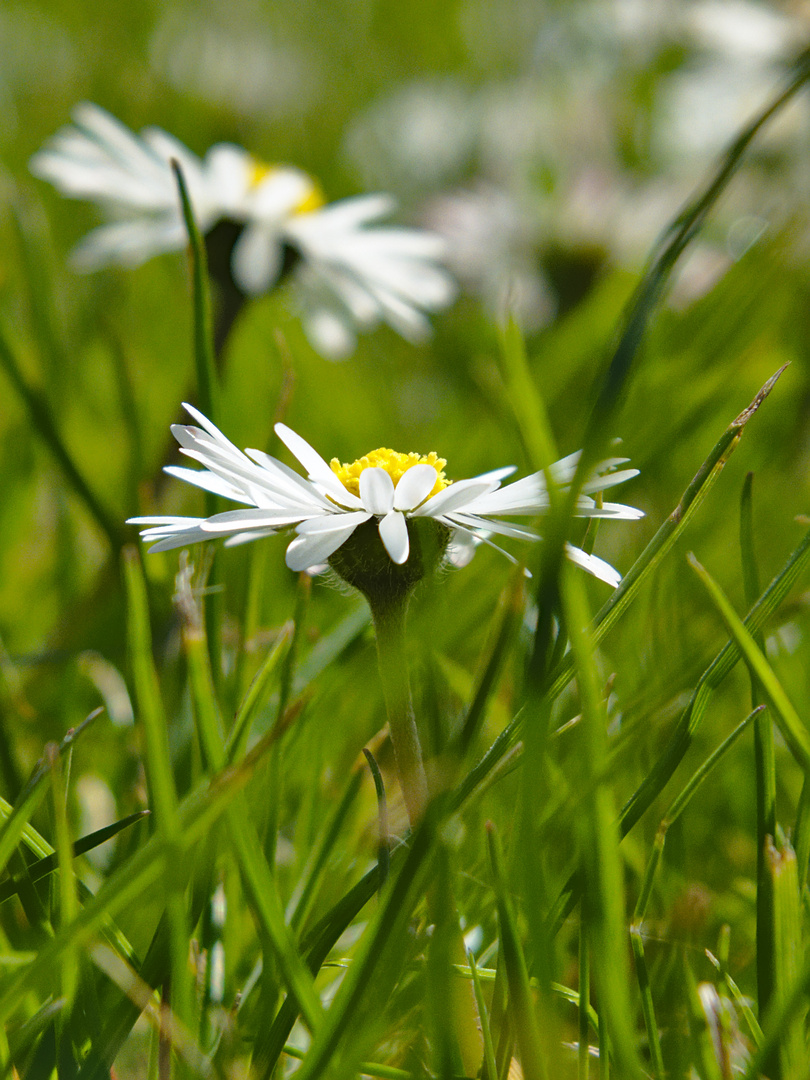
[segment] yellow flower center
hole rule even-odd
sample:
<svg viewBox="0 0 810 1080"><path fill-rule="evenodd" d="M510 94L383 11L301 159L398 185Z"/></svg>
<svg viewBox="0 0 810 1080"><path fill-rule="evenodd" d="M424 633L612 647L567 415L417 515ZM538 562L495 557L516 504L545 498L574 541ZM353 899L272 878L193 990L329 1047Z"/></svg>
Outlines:
<svg viewBox="0 0 810 1080"><path fill-rule="evenodd" d="M325 196L319 184L307 175L307 188L299 201L293 208L293 214L305 214L321 208L326 202ZM255 189L270 176L279 170L281 166L271 165L255 159L250 159L249 186Z"/></svg>
<svg viewBox="0 0 810 1080"><path fill-rule="evenodd" d="M340 481L352 494L359 496L359 476L365 469L375 467L384 469L390 476L395 486L406 471L418 464L429 464L437 471L437 480L428 497L435 495L452 483L444 476L445 459L438 457L434 451L426 455L420 455L416 453L402 453L386 448L379 448L349 464L343 464L336 458L330 462L330 466Z"/></svg>

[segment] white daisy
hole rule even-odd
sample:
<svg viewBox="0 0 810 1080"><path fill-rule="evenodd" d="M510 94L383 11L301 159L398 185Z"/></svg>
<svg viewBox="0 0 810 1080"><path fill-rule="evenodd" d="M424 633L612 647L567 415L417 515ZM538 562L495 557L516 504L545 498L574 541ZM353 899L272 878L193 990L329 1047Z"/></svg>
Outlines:
<svg viewBox="0 0 810 1080"><path fill-rule="evenodd" d="M308 336L319 351L336 359L350 354L356 342L356 332L385 321L409 340L420 341L430 332L425 314L446 307L456 295L453 278L440 264L445 249L441 238L423 230L375 226L375 221L394 210L394 201L386 195L355 196L327 206L319 186L305 173L293 167L263 165L237 145L217 144L201 160L165 131L151 127L136 135L100 107L84 102L73 111L74 125L61 129L29 163L34 174L53 183L63 195L98 202L112 221L93 230L72 253L75 268L88 272L109 264L137 266L155 254L182 249L187 241L171 159L181 164L200 231L207 235L219 221L231 221L242 228L231 255L230 268L235 285L246 297L266 292L281 279L290 249L299 259L294 271Z"/></svg>
<svg viewBox="0 0 810 1080"><path fill-rule="evenodd" d="M550 507L545 473L536 472L502 488L501 482L515 470L512 466L453 483L445 478L445 461L434 453L424 456L379 449L346 466L335 459L329 465L305 440L283 424L276 424L275 432L307 472L305 477L260 450L239 451L198 409L184 405L201 426L174 425L171 429L184 454L206 467L202 471L173 466L166 469L170 475L247 506L204 518L174 517L130 518L131 523L147 526L140 535L158 552L222 536L228 545L246 542L293 527L296 534L286 549L286 563L292 571L320 569L363 524L375 520L382 545L393 564L404 565L410 556L409 520L428 518L446 527L450 534L449 557L457 567L468 562L476 543L491 543L491 534L536 541L538 534L529 527L500 519L504 516L538 516ZM613 458L600 463L584 485L577 502L576 516L635 520L644 515L635 508L594 499L594 495L638 475L636 469L619 468L627 459ZM569 544L568 557L590 573L615 587L621 577L608 563ZM576 472L578 452L555 463L548 469L555 483L564 489Z"/></svg>

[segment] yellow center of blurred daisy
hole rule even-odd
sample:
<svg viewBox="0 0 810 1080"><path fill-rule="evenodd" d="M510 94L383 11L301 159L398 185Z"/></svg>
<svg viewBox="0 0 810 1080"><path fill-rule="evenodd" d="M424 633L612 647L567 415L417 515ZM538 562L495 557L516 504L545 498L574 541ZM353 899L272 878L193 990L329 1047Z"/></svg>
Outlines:
<svg viewBox="0 0 810 1080"><path fill-rule="evenodd" d="M418 464L428 464L437 471L437 480L428 497L435 495L452 483L444 476L445 459L438 457L434 451L425 456L414 453L402 453L386 448L379 448L349 464L342 464L335 458L330 463L331 468L343 485L354 495L359 495L359 476L365 469L375 467L384 469L389 475L395 485L407 470Z"/></svg>
<svg viewBox="0 0 810 1080"><path fill-rule="evenodd" d="M326 202L325 196L319 184L308 176L306 176L307 186L300 199L293 209L295 214L305 214L321 208ZM249 176L248 180L250 188L256 188L274 173L279 171L280 166L271 165L255 159L251 159L249 169Z"/></svg>

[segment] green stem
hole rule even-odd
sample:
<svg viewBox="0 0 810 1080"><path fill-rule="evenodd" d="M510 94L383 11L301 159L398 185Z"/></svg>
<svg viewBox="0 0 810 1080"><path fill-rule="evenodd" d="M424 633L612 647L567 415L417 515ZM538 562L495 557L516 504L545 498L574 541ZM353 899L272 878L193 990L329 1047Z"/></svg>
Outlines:
<svg viewBox="0 0 810 1080"><path fill-rule="evenodd" d="M428 801L428 788L415 716L406 656L405 631L409 594L396 594L369 598L376 637L380 673L399 780L412 828L421 819Z"/></svg>

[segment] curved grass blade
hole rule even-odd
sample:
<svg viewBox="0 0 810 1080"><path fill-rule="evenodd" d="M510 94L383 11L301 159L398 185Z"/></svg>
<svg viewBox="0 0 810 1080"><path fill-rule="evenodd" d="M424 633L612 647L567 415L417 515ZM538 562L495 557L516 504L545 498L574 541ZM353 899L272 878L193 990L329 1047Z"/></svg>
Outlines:
<svg viewBox="0 0 810 1080"><path fill-rule="evenodd" d="M373 778L378 806L379 836L378 849L379 889L383 888L388 877L389 869L390 834L388 824L387 802L383 778L374 756L365 746L363 752Z"/></svg>
<svg viewBox="0 0 810 1080"><path fill-rule="evenodd" d="M599 455L607 427L620 399L651 314L666 287L680 257L701 229L708 215L739 167L748 148L759 132L790 100L810 78L810 49L805 49L793 63L785 85L752 121L744 128L727 149L714 173L700 192L688 203L662 235L649 259L648 265L629 305L623 328L594 406L578 469L578 477L572 486L577 488L579 475L584 476Z"/></svg>
<svg viewBox="0 0 810 1080"><path fill-rule="evenodd" d="M754 674L773 709L776 722L787 744L806 775L810 774L810 734L786 694L756 642L718 585L693 554L689 552L687 559L703 583L737 647Z"/></svg>
<svg viewBox="0 0 810 1080"><path fill-rule="evenodd" d="M33 426L55 459L65 476L72 491L76 494L105 536L114 552L119 550L124 543L125 531L104 506L80 471L59 432L51 409L43 394L28 383L9 344L4 332L0 329L0 364L17 392L25 404Z"/></svg>
<svg viewBox="0 0 810 1080"><path fill-rule="evenodd" d="M125 829L148 816L151 811L143 810L134 813L112 824L76 840L72 845L72 855L74 859L104 844ZM56 870L58 866L58 860L54 853L38 860L27 868L32 881L40 880ZM0 886L0 903L10 899L17 891L13 881L4 881Z"/></svg>

